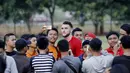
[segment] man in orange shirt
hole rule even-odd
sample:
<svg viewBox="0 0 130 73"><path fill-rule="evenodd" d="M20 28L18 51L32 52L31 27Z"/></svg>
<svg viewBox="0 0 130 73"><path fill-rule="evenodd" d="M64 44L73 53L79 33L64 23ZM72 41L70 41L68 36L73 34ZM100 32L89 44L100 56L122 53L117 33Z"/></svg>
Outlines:
<svg viewBox="0 0 130 73"><path fill-rule="evenodd" d="M52 54L56 61L58 59L60 55L59 56L59 51L58 50L55 46L55 43L58 38L58 30L55 28L53 28L47 31L47 35L49 42L49 47L48 45L49 53L51 56Z"/></svg>
<svg viewBox="0 0 130 73"><path fill-rule="evenodd" d="M36 47L37 48L36 44L37 42L36 36L33 34L29 35L31 34L25 34L20 38L23 38L29 42L31 44L28 45L29 49L27 50L26 55L29 59L30 58L34 56L38 55L37 51Z"/></svg>

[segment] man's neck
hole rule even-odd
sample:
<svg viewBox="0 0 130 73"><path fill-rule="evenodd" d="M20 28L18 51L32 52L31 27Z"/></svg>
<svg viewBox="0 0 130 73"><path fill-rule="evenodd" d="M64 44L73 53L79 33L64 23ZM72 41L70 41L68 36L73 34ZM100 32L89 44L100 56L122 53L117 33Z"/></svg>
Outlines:
<svg viewBox="0 0 130 73"><path fill-rule="evenodd" d="M99 52L93 52L93 54L92 52L93 56L100 56L102 54Z"/></svg>
<svg viewBox="0 0 130 73"><path fill-rule="evenodd" d="M28 50L31 52L34 52L35 50L35 48L31 47L30 46Z"/></svg>
<svg viewBox="0 0 130 73"><path fill-rule="evenodd" d="M46 54L46 51L44 50L39 50L39 53L42 54Z"/></svg>
<svg viewBox="0 0 130 73"><path fill-rule="evenodd" d="M69 36L65 38L68 42L72 39L72 35L69 35Z"/></svg>
<svg viewBox="0 0 130 73"><path fill-rule="evenodd" d="M13 50L13 48L9 46L6 46L6 51L8 52L12 52Z"/></svg>
<svg viewBox="0 0 130 73"><path fill-rule="evenodd" d="M49 42L49 45L54 46L54 43Z"/></svg>
<svg viewBox="0 0 130 73"><path fill-rule="evenodd" d="M61 58L62 58L69 55L68 52L61 52Z"/></svg>
<svg viewBox="0 0 130 73"><path fill-rule="evenodd" d="M130 49L124 49L124 55L129 56L130 56Z"/></svg>

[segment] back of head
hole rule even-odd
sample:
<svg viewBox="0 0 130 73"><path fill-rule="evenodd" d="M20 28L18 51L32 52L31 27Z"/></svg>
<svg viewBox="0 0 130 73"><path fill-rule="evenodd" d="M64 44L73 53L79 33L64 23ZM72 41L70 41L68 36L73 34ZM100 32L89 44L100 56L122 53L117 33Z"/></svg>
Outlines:
<svg viewBox="0 0 130 73"><path fill-rule="evenodd" d="M77 27L78 28L73 29L72 34L74 37L74 33L77 31L81 31L82 33L82 29L81 29Z"/></svg>
<svg viewBox="0 0 130 73"><path fill-rule="evenodd" d="M58 45L57 45L61 53L62 52L67 52L69 49L69 42L67 40L63 39L62 41L61 39L58 43Z"/></svg>
<svg viewBox="0 0 130 73"><path fill-rule="evenodd" d="M121 39L121 43L124 49L130 49L130 36L123 36Z"/></svg>
<svg viewBox="0 0 130 73"><path fill-rule="evenodd" d="M15 36L15 34L11 33L9 33L5 35L4 38L4 42L6 42L10 36Z"/></svg>
<svg viewBox="0 0 130 73"><path fill-rule="evenodd" d="M125 30L127 34L130 34L130 24L123 24L120 28L124 30L124 32Z"/></svg>
<svg viewBox="0 0 130 73"><path fill-rule="evenodd" d="M0 49L3 49L4 51L5 45L4 41L0 40Z"/></svg>
<svg viewBox="0 0 130 73"><path fill-rule="evenodd" d="M69 25L72 29L73 27L72 23L68 21L64 21L63 24L65 25Z"/></svg>
<svg viewBox="0 0 130 73"><path fill-rule="evenodd" d="M26 47L28 44L25 39L20 39L18 40L17 40L15 44L16 46L17 51L21 51L25 48L23 47Z"/></svg>
<svg viewBox="0 0 130 73"><path fill-rule="evenodd" d="M114 31L109 32L106 36L107 39L110 37L108 36L115 35L119 38L120 35L118 35L120 34Z"/></svg>
<svg viewBox="0 0 130 73"><path fill-rule="evenodd" d="M85 40L82 44L82 48L84 45L89 45L90 40L89 42L89 40Z"/></svg>
<svg viewBox="0 0 130 73"><path fill-rule="evenodd" d="M102 42L100 39L96 38L92 39L89 43L90 46L93 51L99 52L101 50Z"/></svg>
<svg viewBox="0 0 130 73"><path fill-rule="evenodd" d="M47 48L49 44L49 42L47 38L45 37L40 37L39 39L38 37L37 44L38 48L42 50L48 49Z"/></svg>

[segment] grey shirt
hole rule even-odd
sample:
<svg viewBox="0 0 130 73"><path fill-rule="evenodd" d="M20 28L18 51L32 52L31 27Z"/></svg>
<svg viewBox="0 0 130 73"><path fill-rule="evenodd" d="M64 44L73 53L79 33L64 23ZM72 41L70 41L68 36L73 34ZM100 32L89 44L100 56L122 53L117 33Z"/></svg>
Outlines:
<svg viewBox="0 0 130 73"><path fill-rule="evenodd" d="M63 57L63 58L55 62L53 66L53 71L52 71L53 73L74 73L66 64L64 61L66 61L69 62L71 64L71 66L73 66L77 72L78 73L81 66L81 62L80 59L78 57L73 57L73 56L65 56L65 57ZM63 60L65 60L63 61Z"/></svg>
<svg viewBox="0 0 130 73"><path fill-rule="evenodd" d="M6 68L4 73L18 73L15 61L12 57L8 56L6 56Z"/></svg>

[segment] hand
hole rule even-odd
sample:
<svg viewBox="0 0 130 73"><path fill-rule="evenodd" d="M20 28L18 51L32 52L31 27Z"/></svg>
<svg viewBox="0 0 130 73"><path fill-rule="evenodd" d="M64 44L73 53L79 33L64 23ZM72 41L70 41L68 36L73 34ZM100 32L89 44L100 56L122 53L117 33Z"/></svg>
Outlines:
<svg viewBox="0 0 130 73"><path fill-rule="evenodd" d="M118 42L113 48L114 55L115 57L117 53L119 48L120 48L120 42Z"/></svg>

